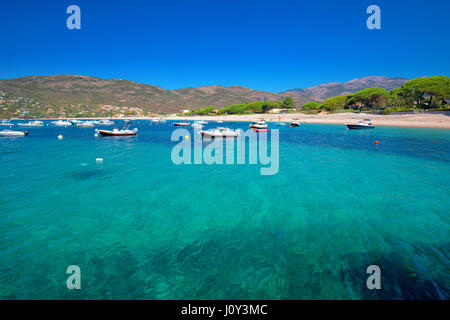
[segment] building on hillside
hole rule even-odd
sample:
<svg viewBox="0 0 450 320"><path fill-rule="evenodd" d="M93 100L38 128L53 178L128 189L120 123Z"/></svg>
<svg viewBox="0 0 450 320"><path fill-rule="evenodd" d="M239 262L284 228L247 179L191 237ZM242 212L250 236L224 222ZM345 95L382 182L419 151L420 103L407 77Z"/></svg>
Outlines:
<svg viewBox="0 0 450 320"><path fill-rule="evenodd" d="M277 108L273 109L272 109L267 112L270 113L277 114L284 113L285 113L289 110L285 108L281 109L275 109Z"/></svg>

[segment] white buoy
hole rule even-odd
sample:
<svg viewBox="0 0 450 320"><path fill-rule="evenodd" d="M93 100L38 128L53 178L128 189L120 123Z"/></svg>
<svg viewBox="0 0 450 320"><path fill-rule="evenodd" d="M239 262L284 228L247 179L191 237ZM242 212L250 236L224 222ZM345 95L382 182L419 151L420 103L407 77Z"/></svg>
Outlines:
<svg viewBox="0 0 450 320"><path fill-rule="evenodd" d="M98 163L102 163L103 162L103 158L96 158L96 162Z"/></svg>
<svg viewBox="0 0 450 320"><path fill-rule="evenodd" d="M58 135L58 139L61 140L63 139L63 135Z"/></svg>
<svg viewBox="0 0 450 320"><path fill-rule="evenodd" d="M94 136L97 137L98 137L98 133L95 133Z"/></svg>

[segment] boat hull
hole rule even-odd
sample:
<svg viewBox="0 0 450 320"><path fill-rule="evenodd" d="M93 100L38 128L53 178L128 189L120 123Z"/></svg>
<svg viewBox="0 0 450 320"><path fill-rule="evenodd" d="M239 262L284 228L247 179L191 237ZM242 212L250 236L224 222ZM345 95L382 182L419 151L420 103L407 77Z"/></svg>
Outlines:
<svg viewBox="0 0 450 320"><path fill-rule="evenodd" d="M223 134L206 131L202 131L199 133L203 136L201 137L213 137L230 138L236 138L240 135L236 134L227 133Z"/></svg>
<svg viewBox="0 0 450 320"><path fill-rule="evenodd" d="M370 125L361 125L351 124L347 124L347 128L350 129L374 129L375 127L376 126Z"/></svg>
<svg viewBox="0 0 450 320"><path fill-rule="evenodd" d="M125 133L119 132L106 131L102 130L98 130L98 133L102 135L103 136L134 136L138 133L136 132L129 132Z"/></svg>
<svg viewBox="0 0 450 320"><path fill-rule="evenodd" d="M23 132L19 131L0 131L0 136L9 137L14 137L27 136L28 134L28 132L26 131Z"/></svg>
<svg viewBox="0 0 450 320"><path fill-rule="evenodd" d="M265 132L269 132L269 129L263 129L257 128L253 128L253 131L260 133Z"/></svg>

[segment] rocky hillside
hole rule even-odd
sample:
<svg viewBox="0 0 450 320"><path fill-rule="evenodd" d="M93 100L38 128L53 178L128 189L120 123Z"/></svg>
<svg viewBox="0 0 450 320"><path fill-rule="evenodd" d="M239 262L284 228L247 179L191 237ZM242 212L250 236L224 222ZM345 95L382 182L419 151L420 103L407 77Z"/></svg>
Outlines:
<svg viewBox="0 0 450 320"><path fill-rule="evenodd" d="M146 112L177 112L184 108L195 109L213 105L219 108L230 104L256 101L279 100L291 95L298 107L308 101L317 99L302 94L292 93L274 93L254 90L238 86L225 87L221 86L214 86L168 90L156 86L143 84L121 79L103 79L85 76L65 75L57 76L35 76L12 79L0 80L0 90L18 96L33 99L42 103L56 106L79 105L109 105L121 107L139 108Z"/></svg>
<svg viewBox="0 0 450 320"><path fill-rule="evenodd" d="M0 91L3 95L0 99L0 116L6 117L30 115L38 116L98 116L122 114L127 115L147 114L152 112L171 113L178 112L182 109L198 109L210 106L219 108L232 104L238 104L257 101L279 101L291 96L298 108L308 101L316 101L320 102L329 97L344 94L356 92L369 87L380 87L390 90L400 86L408 80L403 78L371 77L355 79L345 83L330 83L303 89L294 89L279 93L260 91L238 86L223 87L218 85L193 88L186 88L174 90L168 90L157 86L144 84L121 79L104 79L88 76L66 75L34 76L12 79L0 80Z"/></svg>
<svg viewBox="0 0 450 320"><path fill-rule="evenodd" d="M303 89L293 89L283 92L283 94L298 94L315 97L324 100L324 99L342 94L354 93L370 87L380 87L389 90L399 87L410 79L402 78L393 78L378 76L369 76L371 77L358 78L344 83L336 82L324 84Z"/></svg>

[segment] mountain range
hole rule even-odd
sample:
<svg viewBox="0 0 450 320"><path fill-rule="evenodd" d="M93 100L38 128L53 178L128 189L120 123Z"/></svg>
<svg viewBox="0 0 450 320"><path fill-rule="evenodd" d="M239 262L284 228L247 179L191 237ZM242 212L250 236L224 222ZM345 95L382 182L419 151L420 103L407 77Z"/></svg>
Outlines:
<svg viewBox="0 0 450 320"><path fill-rule="evenodd" d="M321 99L325 99L331 97L343 94L348 94L357 92L370 87L380 87L389 91L398 87L399 87L410 79L404 78L393 78L378 76L368 76L370 77L358 78L344 83L336 82L328 83L303 89L293 89L283 92L283 94L296 94L305 95Z"/></svg>
<svg viewBox="0 0 450 320"><path fill-rule="evenodd" d="M18 96L36 100L42 104L55 106L76 105L108 105L139 108L147 112L177 112L181 109L195 109L213 105L219 108L231 104L255 101L269 101L282 100L290 95L298 107L311 100L320 102L329 97L341 94L352 93L370 87L382 87L388 90L398 87L408 80L404 78L370 77L355 79L345 83L329 83L307 88L293 89L278 93L255 90L240 86L231 86L227 87L218 85L168 90L157 86L144 84L122 79L103 79L95 77L74 75L56 75L52 76L33 76L11 79L0 79L0 90Z"/></svg>

